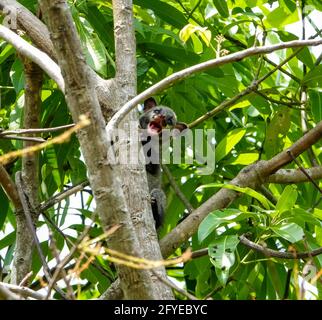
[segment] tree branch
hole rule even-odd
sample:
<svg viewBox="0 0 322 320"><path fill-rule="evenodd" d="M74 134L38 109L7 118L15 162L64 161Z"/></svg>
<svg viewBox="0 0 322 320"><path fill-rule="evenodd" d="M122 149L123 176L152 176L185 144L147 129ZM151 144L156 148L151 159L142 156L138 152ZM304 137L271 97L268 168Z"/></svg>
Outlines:
<svg viewBox="0 0 322 320"><path fill-rule="evenodd" d="M269 176L267 180L267 182L271 183L284 184L295 184L303 182L306 182L310 181L306 175L299 169L280 169L275 173ZM319 167L306 168L305 170L307 173L311 178L311 179L316 180L322 179L322 166L317 166Z"/></svg>
<svg viewBox="0 0 322 320"><path fill-rule="evenodd" d="M45 128L29 128L13 130L4 130L0 132L0 137L4 137L8 135L15 134L32 134L41 133L54 132L70 128L76 125L74 124L66 124L68 125L57 126L59 127Z"/></svg>
<svg viewBox="0 0 322 320"><path fill-rule="evenodd" d="M32 298L38 300L43 300L47 297L27 287L10 284L2 282L0 282L0 286L2 286L12 292L16 294L25 298L31 297ZM17 298L19 299L18 295Z"/></svg>
<svg viewBox="0 0 322 320"><path fill-rule="evenodd" d="M48 55L36 48L31 45L26 41L20 37L15 33L2 25L0 25L0 37L12 45L16 49L18 53L28 58L35 63L40 66L42 70L46 72L50 78L51 78L55 81L62 92L64 92L64 80L61 74L60 68Z"/></svg>
<svg viewBox="0 0 322 320"><path fill-rule="evenodd" d="M23 123L24 127L29 128L39 127L40 119L41 95L43 72L38 66L23 56L21 59L23 63L25 75L25 88L24 111L24 116ZM19 284L22 280L31 270L32 258L34 245L32 232L29 228L25 214L16 214L17 231L16 244L11 280L13 284ZM31 223L36 226L38 220L39 214L36 209L39 205L38 191L39 185L39 154L37 152L26 155L22 160L22 179L24 182L24 193L28 198ZM24 142L24 149L33 145L36 143L29 140ZM21 202L24 208L24 201L20 196ZM35 137L26 137L24 138L35 139ZM19 187L17 184L18 190L19 194Z"/></svg>
<svg viewBox="0 0 322 320"><path fill-rule="evenodd" d="M53 44L50 38L50 34L45 24L41 21L27 9L16 1L14 0L0 0L0 9L5 17L5 19L13 19L18 24L13 26L14 28L19 27L28 35L31 40L39 49L48 54L53 60L57 61L57 59ZM98 76L93 70L89 68L88 72L99 100L105 119L109 119L115 111L115 107L112 102L115 96L114 80L105 80Z"/></svg>
<svg viewBox="0 0 322 320"><path fill-rule="evenodd" d="M198 72L201 72L216 67L229 63L235 62L256 55L268 53L287 48L292 48L308 46L316 46L322 44L322 39L317 40L299 40L282 43L270 46L258 47L254 47L222 57L204 62L179 71L165 78L144 91L128 102L112 117L107 126L107 130L110 131L117 128L124 117L143 100L172 85L177 82L182 80Z"/></svg>
<svg viewBox="0 0 322 320"><path fill-rule="evenodd" d="M289 149L295 158L296 157L318 141L322 136L322 120L313 129L308 132L288 149L283 151L268 161L260 161L245 168L229 183L241 187L250 187L255 189L261 184L265 182L271 174L275 173L279 169L293 160L288 153ZM200 223L209 213L215 210L224 208L228 206L238 197L238 193L229 189L222 188L198 208L193 211L188 217L169 233L160 241L161 250L164 257L168 257L175 249L179 247L181 243L188 240L197 230Z"/></svg>
<svg viewBox="0 0 322 320"><path fill-rule="evenodd" d="M245 235L241 235L239 238L240 242L244 245L251 249L259 252L263 254L268 257L274 257L284 259L303 259L313 257L322 254L322 247L316 249L309 252L282 252L273 250L262 246L247 239Z"/></svg>
<svg viewBox="0 0 322 320"><path fill-rule="evenodd" d="M113 152L107 138L103 118L90 74L89 68L82 53L80 42L66 1L58 0L41 0L41 7L46 17L58 60L64 77L66 89L66 101L75 122L81 114L90 113L91 125L78 134L82 151L88 170L89 179L96 202L96 209L99 214L103 230L115 225L123 226L108 238L108 242L110 247L119 252L140 257L141 251L126 203L119 176L119 167L111 165L112 161L108 157L111 153L108 148ZM148 283L150 277L147 271L129 269L125 266L117 266L120 282L126 298L151 298L144 286ZM120 6L120 10L128 10L128 6ZM112 102L118 107L117 99ZM143 290L134 290L138 288Z"/></svg>
<svg viewBox="0 0 322 320"><path fill-rule="evenodd" d="M0 300L20 300L20 297L12 292L5 286L1 283L0 284Z"/></svg>

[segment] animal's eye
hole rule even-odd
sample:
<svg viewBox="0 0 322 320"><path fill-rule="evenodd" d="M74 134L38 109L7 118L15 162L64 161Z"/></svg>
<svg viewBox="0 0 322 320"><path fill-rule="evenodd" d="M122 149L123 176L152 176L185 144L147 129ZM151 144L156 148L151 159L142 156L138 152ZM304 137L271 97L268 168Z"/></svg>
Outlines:
<svg viewBox="0 0 322 320"><path fill-rule="evenodd" d="M175 121L173 117L167 117L166 121L167 125L173 126L175 123Z"/></svg>
<svg viewBox="0 0 322 320"><path fill-rule="evenodd" d="M155 109L152 111L156 114L160 114L161 110L159 109Z"/></svg>

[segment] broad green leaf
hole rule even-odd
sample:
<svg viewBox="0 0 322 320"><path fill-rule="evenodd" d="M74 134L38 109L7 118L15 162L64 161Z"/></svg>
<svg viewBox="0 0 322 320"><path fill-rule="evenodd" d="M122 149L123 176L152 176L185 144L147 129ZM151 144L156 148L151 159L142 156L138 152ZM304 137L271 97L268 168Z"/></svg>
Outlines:
<svg viewBox="0 0 322 320"><path fill-rule="evenodd" d="M240 128L231 131L221 140L216 148L216 151L215 158L218 162L226 156L234 147L234 146L238 144L245 134L247 130Z"/></svg>
<svg viewBox="0 0 322 320"><path fill-rule="evenodd" d="M224 0L213 0L213 2L218 11L222 17L227 18L229 17L229 12L227 4L228 3Z"/></svg>
<svg viewBox="0 0 322 320"><path fill-rule="evenodd" d="M322 227L316 226L315 227L315 228L316 240L318 244L318 245L322 247Z"/></svg>
<svg viewBox="0 0 322 320"><path fill-rule="evenodd" d="M216 273L219 280L221 284L225 286L229 276L229 272L231 268L235 262L235 253L234 253L239 242L238 235L231 235L229 236L223 236L214 241L209 245L208 250L210 258L211 263L215 266Z"/></svg>
<svg viewBox="0 0 322 320"><path fill-rule="evenodd" d="M306 74L303 78L303 85L305 85L314 88L312 87L322 86L322 65L319 65Z"/></svg>
<svg viewBox="0 0 322 320"><path fill-rule="evenodd" d="M193 44L194 52L198 54L200 54L204 51L203 48L202 42L198 39L200 38L194 34L193 35L192 33L191 38Z"/></svg>
<svg viewBox="0 0 322 320"><path fill-rule="evenodd" d="M198 238L199 242L201 242L207 237L219 226L223 223L227 223L231 222L241 214L242 212L236 209L227 209L223 210L217 210L209 214L201 223L198 229Z"/></svg>
<svg viewBox="0 0 322 320"><path fill-rule="evenodd" d="M240 109L245 108L250 106L250 102L248 100L244 100L244 101L239 102L228 108L230 109L227 110L231 111L236 109Z"/></svg>
<svg viewBox="0 0 322 320"><path fill-rule="evenodd" d="M304 228L306 223L316 226L322 227L322 222L317 219L312 213L308 212L302 208L294 208L291 210L291 214L292 212L294 222Z"/></svg>
<svg viewBox="0 0 322 320"><path fill-rule="evenodd" d="M196 30L196 28L197 26L191 24L187 24L189 25L183 26L185 27L181 29L179 33L179 37L183 42L187 42L190 37Z"/></svg>
<svg viewBox="0 0 322 320"><path fill-rule="evenodd" d="M267 157L270 158L279 152L284 148L284 138L289 131L290 126L291 122L290 113L290 109L286 107L281 107L278 111L273 117L267 128L266 133L266 138L264 144L264 149Z"/></svg>
<svg viewBox="0 0 322 320"><path fill-rule="evenodd" d="M238 155L237 158L233 159L233 161L231 162L229 162L229 164L234 165L247 165L251 164L255 162L259 159L259 154L257 153L242 153Z"/></svg>
<svg viewBox="0 0 322 320"><path fill-rule="evenodd" d="M294 12L290 12L286 7L281 7L279 6L270 13L268 14L266 19L264 20L264 24L268 26L269 27L279 28L286 25L293 23L299 20L299 18L297 10L294 10Z"/></svg>
<svg viewBox="0 0 322 320"><path fill-rule="evenodd" d="M316 123L322 120L322 92L315 90L309 90L309 100L311 108L312 114Z"/></svg>
<svg viewBox="0 0 322 320"><path fill-rule="evenodd" d="M7 44L4 48L3 50L1 47L0 54L0 64L4 63L9 56L14 54L15 52L14 48L9 44Z"/></svg>
<svg viewBox="0 0 322 320"><path fill-rule="evenodd" d="M314 208L313 215L315 217L321 220L322 220L322 210L317 208Z"/></svg>
<svg viewBox="0 0 322 320"><path fill-rule="evenodd" d="M141 44L145 45L144 46L146 51L150 51L155 53L159 55L158 56L162 57L166 60L172 60L177 61L182 63L193 64L199 62L200 57L196 54L193 52L179 48L171 46L167 46L162 44L149 42L146 42Z"/></svg>
<svg viewBox="0 0 322 320"><path fill-rule="evenodd" d="M12 65L10 75L12 83L17 94L18 93L24 88L25 81L25 78L23 70L23 66L20 60L16 60Z"/></svg>
<svg viewBox="0 0 322 320"><path fill-rule="evenodd" d="M237 25L242 24L253 22L253 20L244 20L246 19L242 20L235 21L232 23L231 23L224 27L222 31L220 32L224 35L233 27Z"/></svg>
<svg viewBox="0 0 322 320"><path fill-rule="evenodd" d="M289 223L285 222L273 227L270 228L274 231L274 233L292 243L294 243L303 239L304 235L303 229L298 225L294 223Z"/></svg>
<svg viewBox="0 0 322 320"><path fill-rule="evenodd" d="M312 56L308 48L304 47L296 54L297 58L310 68L310 69L314 67L314 64ZM283 31L279 31L277 32L281 40L285 42L294 40L298 40L298 36L295 35L289 32ZM300 50L297 48L293 48L295 49L290 49L294 52Z"/></svg>
<svg viewBox="0 0 322 320"><path fill-rule="evenodd" d="M2 188L0 188L0 201L1 205L0 210L0 231L2 228L4 223L7 216L7 214L9 207L9 202L7 197Z"/></svg>
<svg viewBox="0 0 322 320"><path fill-rule="evenodd" d="M246 194L254 198L260 202L265 208L265 209L269 210L273 205L270 201L266 199L263 195L252 189L248 187L239 187L231 184L227 184L209 183L211 184L203 185L198 187L197 190L199 190L203 188L214 188L212 187L220 188L225 188L239 192Z"/></svg>
<svg viewBox="0 0 322 320"><path fill-rule="evenodd" d="M185 25L186 25L187 21L182 12L181 12L173 6L167 3L161 1L139 0L134 0L133 3L142 7L143 8L147 8L153 10L155 14L161 18L163 20L167 22L171 25L180 29Z"/></svg>
<svg viewBox="0 0 322 320"><path fill-rule="evenodd" d="M206 28L208 27L201 27L196 25L190 24L188 24L180 31L179 35L180 39L184 42L187 42L190 37L194 34L196 33L205 43L208 47L209 46L211 39L211 31Z"/></svg>
<svg viewBox="0 0 322 320"><path fill-rule="evenodd" d="M218 14L218 10L210 3L207 3L207 5L205 9L205 20L207 20L211 18L215 15Z"/></svg>
<svg viewBox="0 0 322 320"><path fill-rule="evenodd" d="M224 72L224 77L217 78L213 78L212 81L212 85L217 87L215 88L219 90L225 95L228 97L232 97L239 93L239 88L240 82L236 79L236 75L232 66L233 65L227 65L227 64L219 68Z"/></svg>
<svg viewBox="0 0 322 320"><path fill-rule="evenodd" d="M287 185L289 186L286 186L276 205L276 210L280 211L279 212L279 213L283 213L285 211L292 209L296 202L298 194L297 190L291 185Z"/></svg>
<svg viewBox="0 0 322 320"><path fill-rule="evenodd" d="M16 232L14 232L16 231L12 232L5 236L4 238L0 239L0 250L7 247L12 245L13 244L14 244L16 237Z"/></svg>

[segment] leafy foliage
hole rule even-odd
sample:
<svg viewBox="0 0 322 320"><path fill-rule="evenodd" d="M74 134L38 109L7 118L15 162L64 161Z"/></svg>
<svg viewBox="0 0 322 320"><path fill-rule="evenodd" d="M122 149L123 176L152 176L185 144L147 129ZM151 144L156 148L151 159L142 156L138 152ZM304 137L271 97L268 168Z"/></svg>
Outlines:
<svg viewBox="0 0 322 320"><path fill-rule="evenodd" d="M256 56L195 75L163 91L157 98L160 103L171 106L180 120L190 123L242 92L253 83L273 70L274 66L294 54L293 58L265 79L257 87L220 112L198 124L197 128L216 130L215 172L206 176L198 174L201 165L195 162L191 165L169 165L171 172L183 193L195 209L222 187L232 188L242 195L228 208L210 213L200 225L197 233L177 253L189 246L194 250L208 247L209 255L168 270L169 275L182 283L185 288L199 298L210 297L214 299L300 299L300 280L304 279L309 283L312 279L305 276L303 269L308 263L313 264L317 273L322 267L322 255L305 260L286 260L267 257L240 244L238 236L249 233L252 240L277 251L308 251L322 246L322 206L320 194L312 183L301 183L296 185L269 184L265 185L277 202L273 203L257 190L229 186L228 182L247 165L262 159L267 160L297 141L303 134L302 122L304 118L310 129L322 119L321 66L317 57L317 50L302 49L279 51L266 57ZM249 47L300 39L301 19L295 1L285 0L212 0L134 0L135 28L136 32L138 93L171 74L194 64L242 50ZM101 76L109 78L115 74L112 8L111 1L89 1L77 0L70 4L74 20L81 39L88 64ZM38 194L44 202L67 186L86 180L86 166L81 156L77 139L73 137L68 143L48 148L41 153L41 187ZM4 130L22 127L25 78L22 65L10 44L0 41L0 64L1 98L0 125ZM48 210L49 215L71 240L76 239L84 228L84 221L90 218L93 210L92 199L85 190L78 194L76 203L72 198ZM0 190L0 268L5 281L12 262L15 239L15 220L12 208L4 192ZM115 278L115 267L98 255L95 263L81 273L82 284L79 293L80 300L96 297L105 291ZM46 79L42 94L41 127L54 127L71 123L71 117L63 97L51 80ZM168 201L165 222L160 234L161 239L188 213L164 176L164 187ZM314 22L321 13L322 5L318 0L306 0L305 15L312 18L305 23L318 30ZM20 142L0 139L0 154L22 147ZM70 245L58 232L53 233L57 249L66 250ZM321 282L312 282L313 292L304 297L322 299ZM41 274L39 257L35 253L33 267L33 282ZM312 167L312 155L305 153L298 158L303 167ZM313 147L314 163L322 164L321 144ZM21 160L16 160L8 170L12 177L21 168ZM42 244L48 261L53 260L46 237ZM37 1L19 1L31 10L35 10ZM90 234L95 238L101 231L97 220ZM303 92L308 94L303 103ZM293 162L287 168L296 168ZM295 28L289 27L293 23L297 23ZM287 280L291 271L291 281ZM45 223L40 220L39 227Z"/></svg>

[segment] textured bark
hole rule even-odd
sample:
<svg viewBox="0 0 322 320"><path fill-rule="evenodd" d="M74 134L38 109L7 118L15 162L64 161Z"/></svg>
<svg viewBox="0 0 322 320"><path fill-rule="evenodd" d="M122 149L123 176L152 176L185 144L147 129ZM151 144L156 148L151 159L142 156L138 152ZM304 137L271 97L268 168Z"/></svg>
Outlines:
<svg viewBox="0 0 322 320"><path fill-rule="evenodd" d="M31 40L34 45L49 55L53 60L57 61L57 59L53 43L50 38L49 32L47 26L31 12L15 0L0 0L0 10L5 17L6 21L10 21L10 27L12 24L14 30L17 28L23 30ZM114 108L113 102L115 89L111 80L105 80L100 77L90 68L88 72L99 100L105 119L109 119L112 116Z"/></svg>
<svg viewBox="0 0 322 320"><path fill-rule="evenodd" d="M90 71L81 52L81 46L66 2L59 0L53 1L41 0L42 11L46 14L49 28L56 52L56 56L62 71L65 82L66 99L75 123L81 114L89 113L91 122L90 126L80 131L78 135L83 155L88 169L89 179L96 202L97 209L102 225L105 229L116 224L121 226L109 239L109 246L117 251L136 256L142 256L140 248L127 206L121 185L120 170L118 166L111 165L107 158L108 144L106 136L104 119L95 93ZM126 299L151 299L159 297L152 295L151 278L147 270L137 270L118 265L117 268L121 286ZM124 89L123 94L117 92L117 101L115 105L122 103L123 99L128 99L128 95L135 95L135 86L134 89ZM116 86L134 85L121 81ZM120 10L132 10L129 6ZM135 74L130 76L135 78Z"/></svg>
<svg viewBox="0 0 322 320"><path fill-rule="evenodd" d="M23 58L25 77L25 93L24 116L24 120L23 127L27 129L35 128L39 128L40 124L41 89L43 72L37 65ZM16 212L16 221L17 225L16 236L16 247L11 278L11 283L15 284L19 284L21 281L31 269L33 250L34 246L32 233L29 230L25 215L21 209ZM39 170L39 160L38 153L33 153L22 158L22 176L24 181L25 189L24 191L29 201L33 224L37 224L38 216L36 209L39 205L38 193L39 183L39 178L38 174ZM30 141L24 141L24 148L34 144L35 143Z"/></svg>
<svg viewBox="0 0 322 320"><path fill-rule="evenodd" d="M162 259L159 244L154 225L154 221L151 210L151 206L147 183L145 168L143 164L133 165L129 164L121 166L121 178L123 182L123 189L126 196L127 203L143 257L147 259L156 260ZM117 96L116 105L118 109L136 95L136 47L133 22L132 5L132 0L113 0L113 7L116 59L116 76L115 78L117 90L116 92ZM146 284L138 283L136 287L131 287L127 284L128 287L126 291L133 291L131 295L135 295L135 290L142 290L142 286L146 287L148 299L174 299L170 289L149 271L145 271L146 277ZM122 125L123 129L130 128L129 121L134 121L138 124L137 112L133 110L126 118ZM157 270L160 276L166 277L165 268L161 268ZM123 148L129 148L129 143Z"/></svg>

